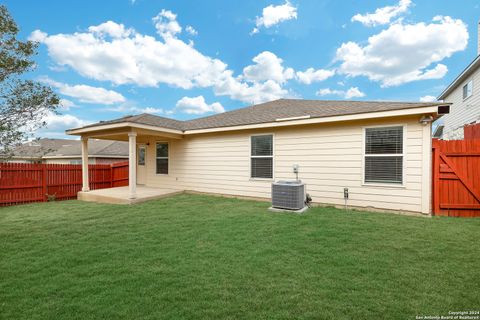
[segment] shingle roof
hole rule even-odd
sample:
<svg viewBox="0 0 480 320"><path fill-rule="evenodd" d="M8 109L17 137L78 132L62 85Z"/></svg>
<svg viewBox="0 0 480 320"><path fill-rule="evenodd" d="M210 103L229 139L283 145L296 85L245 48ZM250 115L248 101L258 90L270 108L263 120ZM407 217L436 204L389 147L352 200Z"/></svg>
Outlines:
<svg viewBox="0 0 480 320"><path fill-rule="evenodd" d="M432 103L416 103L394 102L375 102L353 101L339 101L305 100L281 99L261 104L255 105L245 108L197 119L188 121L184 123L184 130L202 129L216 127L233 126L273 122L277 119L294 117L309 116L312 118L321 118L325 117L356 114L405 109L435 105Z"/></svg>
<svg viewBox="0 0 480 320"><path fill-rule="evenodd" d="M125 116L121 118L111 120L103 121L89 125L85 126L84 128L92 127L102 125L129 122L148 125L157 126L165 128L172 129L181 130L182 124L184 122L177 120L163 117L145 113L143 114L135 115L131 115Z"/></svg>
<svg viewBox="0 0 480 320"><path fill-rule="evenodd" d="M110 121L103 121L86 127L93 127L108 124L127 122L145 124L172 129L176 129L180 131L246 125L273 122L277 119L295 117L308 116L311 118L318 118L335 116L407 109L440 105L440 102L431 102L427 103L415 102L364 101L337 101L315 100L285 99L281 99L273 101L259 104L223 113L200 118L186 121L180 121L149 114L144 114L132 116L128 116Z"/></svg>
<svg viewBox="0 0 480 320"><path fill-rule="evenodd" d="M53 139L43 138L41 139L26 143L16 148L13 152L14 157L36 158L56 156L66 156L81 157L81 144L80 140L59 139ZM128 157L128 143L116 141L98 140L91 139L88 144L89 154L92 155L108 157L111 156L123 156Z"/></svg>

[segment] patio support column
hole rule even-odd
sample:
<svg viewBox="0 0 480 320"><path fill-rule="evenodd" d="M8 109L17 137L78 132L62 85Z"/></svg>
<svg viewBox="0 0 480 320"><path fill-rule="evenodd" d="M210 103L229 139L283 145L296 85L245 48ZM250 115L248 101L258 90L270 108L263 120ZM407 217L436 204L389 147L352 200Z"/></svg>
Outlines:
<svg viewBox="0 0 480 320"><path fill-rule="evenodd" d="M129 134L128 132L129 142L129 199L135 199L136 197L136 139L137 133L135 132L130 132Z"/></svg>
<svg viewBox="0 0 480 320"><path fill-rule="evenodd" d="M81 141L82 149L81 147L82 155L82 192L86 192L90 191L89 184L88 160L88 137L81 136Z"/></svg>

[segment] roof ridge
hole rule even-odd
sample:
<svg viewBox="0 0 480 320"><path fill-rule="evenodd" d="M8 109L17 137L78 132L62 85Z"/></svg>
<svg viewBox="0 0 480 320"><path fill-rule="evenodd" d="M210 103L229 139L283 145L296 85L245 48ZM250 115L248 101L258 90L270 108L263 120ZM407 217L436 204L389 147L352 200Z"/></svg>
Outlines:
<svg viewBox="0 0 480 320"><path fill-rule="evenodd" d="M350 102L359 103L392 103L413 104L425 104L434 103L436 102L429 102L413 101L391 100L346 100L324 99L308 99L286 98L282 98L275 100L269 102L272 102L281 100L286 101L304 101L325 102L337 102L352 103ZM438 102L436 103L441 103L442 102Z"/></svg>
<svg viewBox="0 0 480 320"><path fill-rule="evenodd" d="M179 120L168 117L161 116L149 113L141 113L143 114L134 115L133 117L137 119L137 120L142 118L146 116L151 116L159 118L166 119L178 122L186 122L183 120Z"/></svg>
<svg viewBox="0 0 480 320"><path fill-rule="evenodd" d="M140 113L142 114L133 115L130 117L129 117L130 119L134 118L136 120L140 119L146 116L147 115L149 114L146 113Z"/></svg>

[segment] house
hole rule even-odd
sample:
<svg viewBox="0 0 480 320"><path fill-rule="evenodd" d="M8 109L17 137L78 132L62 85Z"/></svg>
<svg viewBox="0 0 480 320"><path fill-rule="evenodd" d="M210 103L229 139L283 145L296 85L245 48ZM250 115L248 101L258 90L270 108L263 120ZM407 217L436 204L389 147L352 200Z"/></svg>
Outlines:
<svg viewBox="0 0 480 320"><path fill-rule="evenodd" d="M434 137L441 138L447 140L456 140L463 139L464 135L464 126L466 125L480 122L480 39L478 45L477 56L454 80L440 95L437 99L451 103L451 109L449 114L442 118L439 122ZM477 28L480 35L480 23Z"/></svg>
<svg viewBox="0 0 480 320"><path fill-rule="evenodd" d="M22 144L13 150L13 156L8 158L7 162L34 163L63 164L82 164L81 144L81 140L55 139L43 138ZM89 144L88 157L90 164L106 164L128 160L128 144L124 142L92 139Z"/></svg>
<svg viewBox="0 0 480 320"><path fill-rule="evenodd" d="M299 179L305 182L315 204L344 205L344 187L349 188L350 195L348 205L352 207L430 213L431 179L431 122L448 111L448 104L438 103L370 102L281 99L223 113L187 121L180 121L147 114L126 117L69 130L68 134L81 136L83 144L83 191L79 193L79 198L89 200L88 175L86 164L89 139L103 139L129 142L130 179L128 193L123 196L132 200L142 196L136 185L172 191L186 191L265 199L271 199L271 181L295 178L292 167L299 165Z"/></svg>

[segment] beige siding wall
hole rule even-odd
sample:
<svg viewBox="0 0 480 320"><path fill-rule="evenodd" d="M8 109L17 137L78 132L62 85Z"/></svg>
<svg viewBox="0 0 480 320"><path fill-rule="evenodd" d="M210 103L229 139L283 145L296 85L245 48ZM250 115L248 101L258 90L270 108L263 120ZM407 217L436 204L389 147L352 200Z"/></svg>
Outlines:
<svg viewBox="0 0 480 320"><path fill-rule="evenodd" d="M463 139L463 126L470 123L479 122L480 120L480 67L475 72L447 96L444 101L453 103L450 108L450 114L444 116L443 119L445 127L444 130L443 138L450 140ZM463 86L470 81L472 79L473 89L473 95L463 101Z"/></svg>
<svg viewBox="0 0 480 320"><path fill-rule="evenodd" d="M147 152L147 186L244 196L270 198L271 194L271 181L250 180L250 138L251 134L274 133L274 180L295 179L292 166L297 163L300 167L299 178L307 183L307 192L311 194L314 202L338 205L343 205L343 188L348 186L350 193L349 205L385 209L429 212L430 176L429 156L430 144L430 131L418 123L419 117L376 122L372 121L314 125L266 130L243 131L187 136L181 140L170 140L170 166L168 175L155 175L155 138L146 139L150 142ZM362 185L363 169L363 127L367 126L405 124L406 147L405 172L405 187L377 186ZM427 182L422 191L422 179Z"/></svg>

